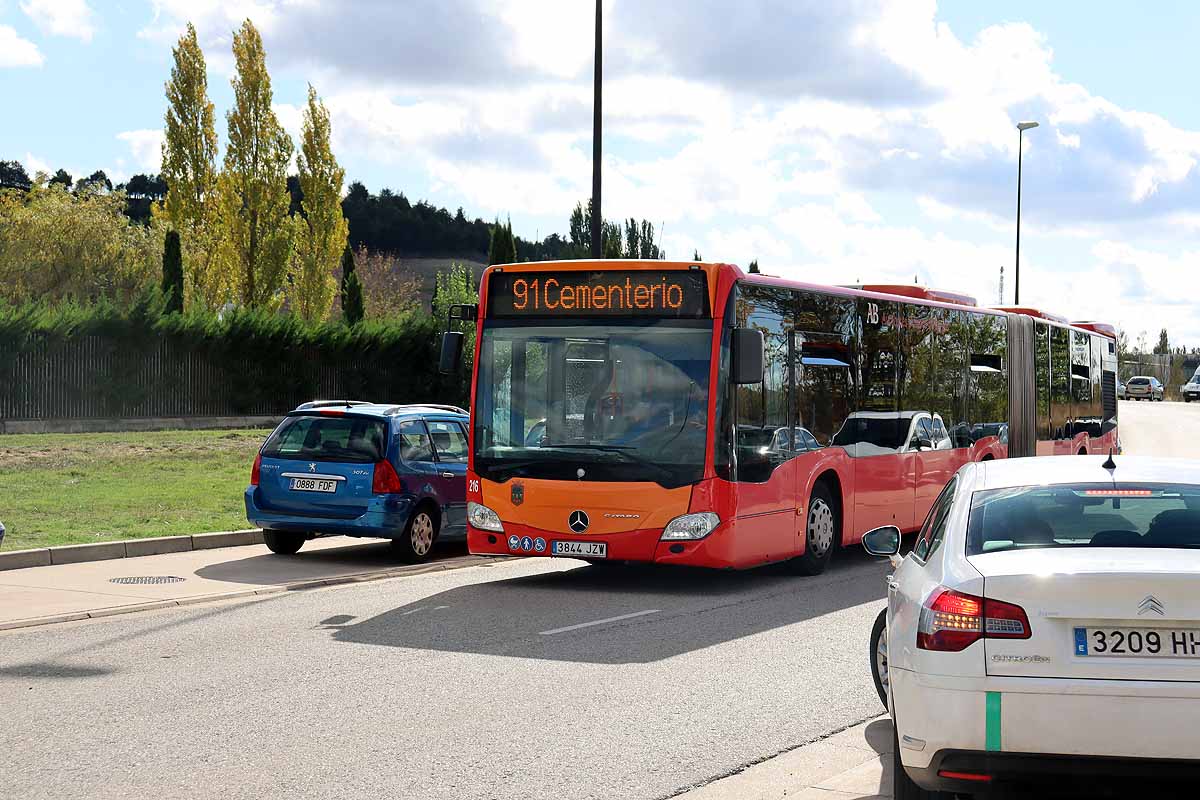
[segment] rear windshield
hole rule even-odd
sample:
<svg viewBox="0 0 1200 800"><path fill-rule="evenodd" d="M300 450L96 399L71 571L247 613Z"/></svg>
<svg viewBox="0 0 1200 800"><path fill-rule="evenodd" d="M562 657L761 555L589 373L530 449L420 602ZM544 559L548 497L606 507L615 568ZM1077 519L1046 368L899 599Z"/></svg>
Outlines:
<svg viewBox="0 0 1200 800"><path fill-rule="evenodd" d="M381 420L358 417L299 416L286 418L268 439L262 451L262 457L329 462L374 463L383 459L386 449L385 423Z"/></svg>
<svg viewBox="0 0 1200 800"><path fill-rule="evenodd" d="M1128 385L1145 385L1149 384L1149 379L1142 377L1134 377L1129 380Z"/></svg>
<svg viewBox="0 0 1200 800"><path fill-rule="evenodd" d="M1200 548L1200 486L1160 484L1078 484L1049 487L1022 487L982 491L973 494L967 537L968 555L1017 549L1060 547L1180 548Z"/></svg>

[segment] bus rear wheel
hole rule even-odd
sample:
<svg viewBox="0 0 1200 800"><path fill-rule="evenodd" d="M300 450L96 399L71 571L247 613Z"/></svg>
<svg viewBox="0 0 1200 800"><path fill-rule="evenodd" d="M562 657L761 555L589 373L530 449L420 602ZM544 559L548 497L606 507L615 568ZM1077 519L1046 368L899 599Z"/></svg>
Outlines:
<svg viewBox="0 0 1200 800"><path fill-rule="evenodd" d="M791 560L791 566L796 573L803 575L816 575L824 571L830 561L833 550L840 541L841 521L839 509L825 483L818 483L814 487L808 503L805 533L805 552Z"/></svg>

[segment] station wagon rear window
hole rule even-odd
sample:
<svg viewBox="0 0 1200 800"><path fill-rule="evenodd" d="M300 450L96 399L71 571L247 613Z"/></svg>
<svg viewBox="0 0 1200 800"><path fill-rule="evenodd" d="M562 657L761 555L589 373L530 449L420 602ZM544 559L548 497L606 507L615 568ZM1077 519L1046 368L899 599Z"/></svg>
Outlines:
<svg viewBox="0 0 1200 800"><path fill-rule="evenodd" d="M329 462L374 463L383 459L386 451L386 439L385 423L381 420L359 417L298 416L286 418L265 443L262 453L263 458L271 458Z"/></svg>
<svg viewBox="0 0 1200 800"><path fill-rule="evenodd" d="M1110 483L1008 488L974 492L967 534L967 555L974 555L1000 551L1056 547L1177 548L1200 548L1200 486L1168 484L1115 484Z"/></svg>

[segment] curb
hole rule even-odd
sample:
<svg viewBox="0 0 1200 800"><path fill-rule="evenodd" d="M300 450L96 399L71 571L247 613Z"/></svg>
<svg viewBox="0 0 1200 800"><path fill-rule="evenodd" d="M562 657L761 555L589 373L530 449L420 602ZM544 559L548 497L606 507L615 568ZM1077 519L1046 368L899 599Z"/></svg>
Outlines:
<svg viewBox="0 0 1200 800"><path fill-rule="evenodd" d="M252 589L242 589L171 600L163 600L77 612L0 622L0 631L37 627L51 624L109 617L146 611L188 606L233 599L269 595L356 583L363 583L390 578L422 575L476 566L488 566L513 559L509 557L467 555L432 563L391 568L380 571L357 573L324 579L313 579Z"/></svg>
<svg viewBox="0 0 1200 800"><path fill-rule="evenodd" d="M0 571L64 564L69 564L171 553L250 545L263 543L262 530L255 529L237 531L148 538L0 552Z"/></svg>

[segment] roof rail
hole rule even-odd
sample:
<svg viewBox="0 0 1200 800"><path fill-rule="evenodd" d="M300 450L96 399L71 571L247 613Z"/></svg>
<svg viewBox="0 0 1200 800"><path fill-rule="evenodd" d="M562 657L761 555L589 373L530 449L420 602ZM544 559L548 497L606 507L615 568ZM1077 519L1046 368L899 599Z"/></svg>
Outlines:
<svg viewBox="0 0 1200 800"><path fill-rule="evenodd" d="M469 415L468 411L460 407L446 404L420 403L400 405L391 407L387 410L386 414L396 414L408 409L421 408L425 408L441 410L464 415Z"/></svg>
<svg viewBox="0 0 1200 800"><path fill-rule="evenodd" d="M1029 316L1063 324L1070 324L1066 318L1061 316L1030 307L1022 306L994 306L995 309L1009 313Z"/></svg>
<svg viewBox="0 0 1200 800"><path fill-rule="evenodd" d="M928 288L920 285L898 284L866 284L855 287L861 290L907 297L917 299L973 307L977 306L976 299L968 295L949 291Z"/></svg>
<svg viewBox="0 0 1200 800"><path fill-rule="evenodd" d="M330 407L349 407L363 405L371 405L368 401L345 400L313 400L301 404L294 410L305 410Z"/></svg>

